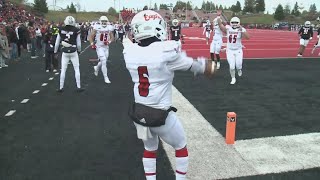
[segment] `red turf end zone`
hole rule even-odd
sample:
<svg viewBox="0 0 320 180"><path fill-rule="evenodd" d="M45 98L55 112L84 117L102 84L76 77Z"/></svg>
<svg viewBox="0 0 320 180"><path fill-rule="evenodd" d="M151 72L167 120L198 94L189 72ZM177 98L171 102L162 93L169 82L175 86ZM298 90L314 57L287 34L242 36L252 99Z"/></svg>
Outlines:
<svg viewBox="0 0 320 180"><path fill-rule="evenodd" d="M300 39L297 32L273 30L269 30L249 29L248 31L251 37L251 40L243 40L244 50L244 59L278 58L296 58L298 53ZM210 40L209 45L206 44L205 35L203 35L203 28L184 28L181 33L186 37L184 38L185 44L182 45L182 49L186 51L188 55L194 58L201 56L208 58L210 58L210 54L209 50L212 39L212 36ZM315 31L313 40L310 41L304 53L304 57L319 57L320 48L316 50L312 56L311 51L317 40ZM226 58L225 52L220 52L222 59ZM222 42L226 43L226 38L224 38Z"/></svg>

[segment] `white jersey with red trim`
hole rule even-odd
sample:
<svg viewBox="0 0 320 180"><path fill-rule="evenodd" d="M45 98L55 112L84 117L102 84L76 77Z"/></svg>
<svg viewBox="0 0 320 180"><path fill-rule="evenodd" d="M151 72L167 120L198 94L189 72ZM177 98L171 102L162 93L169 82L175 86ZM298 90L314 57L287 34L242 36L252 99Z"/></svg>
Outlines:
<svg viewBox="0 0 320 180"><path fill-rule="evenodd" d="M113 29L110 25L104 26L103 26L100 24L96 24L93 28L96 32L96 46L105 46L109 44L110 42L110 33L112 33Z"/></svg>
<svg viewBox="0 0 320 180"><path fill-rule="evenodd" d="M180 48L176 41L163 41L161 42L155 42L146 47L142 47L137 44L124 45L124 57L127 69L129 70L132 80L134 84L134 92L135 102L151 107L159 109L168 109L172 104L172 83L174 75L174 70L188 70L191 66L193 62L192 58L187 57L185 53L180 52Z"/></svg>
<svg viewBox="0 0 320 180"><path fill-rule="evenodd" d="M226 26L227 34L227 49L234 50L238 50L243 48L242 41L242 34L239 30L239 28L234 29L229 25ZM246 29L242 27L242 32L246 32Z"/></svg>
<svg viewBox="0 0 320 180"><path fill-rule="evenodd" d="M223 33L219 26L218 22L218 18L215 18L213 21L213 31L214 29L213 34L213 40L217 40L216 41L218 40L221 41L223 37Z"/></svg>

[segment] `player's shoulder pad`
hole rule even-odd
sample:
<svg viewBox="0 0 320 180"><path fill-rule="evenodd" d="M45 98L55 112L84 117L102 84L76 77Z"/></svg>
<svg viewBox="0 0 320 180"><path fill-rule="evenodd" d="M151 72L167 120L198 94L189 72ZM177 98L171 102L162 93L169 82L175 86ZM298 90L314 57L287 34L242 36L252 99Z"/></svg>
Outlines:
<svg viewBox="0 0 320 180"><path fill-rule="evenodd" d="M177 52L177 54L180 48L179 45L176 41L171 41L172 40L168 41L164 41L161 43L163 51L164 52Z"/></svg>
<svg viewBox="0 0 320 180"><path fill-rule="evenodd" d="M95 24L93 27L94 30L97 30L101 28L101 25L99 24Z"/></svg>

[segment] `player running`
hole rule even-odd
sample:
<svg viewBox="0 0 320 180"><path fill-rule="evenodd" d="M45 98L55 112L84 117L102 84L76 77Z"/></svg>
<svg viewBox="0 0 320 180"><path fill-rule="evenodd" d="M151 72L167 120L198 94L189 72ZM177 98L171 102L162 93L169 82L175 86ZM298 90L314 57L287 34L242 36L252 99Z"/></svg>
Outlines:
<svg viewBox="0 0 320 180"><path fill-rule="evenodd" d="M210 20L207 20L205 27L204 25L203 35L207 36L206 37L206 42L208 46L209 43L210 35L212 30L211 27Z"/></svg>
<svg viewBox="0 0 320 180"><path fill-rule="evenodd" d="M240 19L237 17L233 17L230 21L230 25L228 25L224 26L220 17L219 15L218 17L218 23L220 28L223 32L227 34L227 51L226 49L227 60L229 64L230 74L232 79L231 80L230 84L232 84L232 85L236 83L236 77L235 73L237 68L238 74L238 76L242 76L243 53L242 47L243 48L242 42L242 38L248 39L250 38L245 28L243 28L240 24Z"/></svg>
<svg viewBox="0 0 320 180"><path fill-rule="evenodd" d="M317 31L318 33L317 37L318 39L318 40L314 46L314 47L311 53L314 54L315 49L319 48L320 46L320 26ZM320 52L318 55L320 56Z"/></svg>
<svg viewBox="0 0 320 180"><path fill-rule="evenodd" d="M311 41L313 37L313 29L311 25L311 22L310 21L306 21L304 26L302 26L298 33L300 37L300 45L299 52L297 56L300 57L302 57L306 47L308 44L310 39Z"/></svg>
<svg viewBox="0 0 320 180"><path fill-rule="evenodd" d="M218 21L218 17L216 17L213 21L213 41L211 42L210 49L210 55L213 62L214 60L217 66L217 69L220 69L220 53L223 42L222 37L223 39L223 34L219 26ZM213 56L216 56L216 62L215 59L215 57Z"/></svg>
<svg viewBox="0 0 320 180"><path fill-rule="evenodd" d="M93 49L97 49L96 50L98 56L99 62L96 67L95 65L94 68L94 73L97 77L98 75L99 69L101 68L104 78L105 83L111 83L108 76L107 69L107 62L109 55L109 43L113 41L114 39L113 32L113 28L110 24L109 26L109 21L107 17L105 16L101 16L99 20L101 24L96 24L93 28L93 30L89 39L90 42ZM96 43L94 43L94 40L96 40Z"/></svg>

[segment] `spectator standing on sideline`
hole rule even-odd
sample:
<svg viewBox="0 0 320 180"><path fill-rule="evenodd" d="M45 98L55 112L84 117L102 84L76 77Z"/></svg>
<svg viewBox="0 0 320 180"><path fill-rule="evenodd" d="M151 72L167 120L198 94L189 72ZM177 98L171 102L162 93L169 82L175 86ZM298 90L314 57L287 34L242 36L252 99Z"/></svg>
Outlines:
<svg viewBox="0 0 320 180"><path fill-rule="evenodd" d="M36 41L36 46L39 51L40 52L42 48L42 42L41 44L42 39L42 35L40 27L39 26L35 29Z"/></svg>
<svg viewBox="0 0 320 180"><path fill-rule="evenodd" d="M120 39L121 44L123 41L124 31L124 27L122 23L121 23L118 28L118 39Z"/></svg>
<svg viewBox="0 0 320 180"><path fill-rule="evenodd" d="M129 36L130 30L130 26L128 22L127 22L125 26L125 37L128 38Z"/></svg>
<svg viewBox="0 0 320 180"><path fill-rule="evenodd" d="M55 57L54 50L54 48L56 40L57 35L53 35L56 33L54 28L50 29L52 30L48 30L44 37L44 43L46 44L45 49L46 54L45 55L45 68L46 72L48 72L52 70L52 66L53 68L53 72L57 72L58 66L58 64L57 57Z"/></svg>
<svg viewBox="0 0 320 180"><path fill-rule="evenodd" d="M11 60L16 60L18 58L17 51L17 46L18 40L16 32L15 33L16 24L14 24L10 27L9 25L6 30L6 31L8 39L8 42L11 48L11 50L10 54Z"/></svg>
<svg viewBox="0 0 320 180"><path fill-rule="evenodd" d="M4 26L1 26L0 29L0 52L1 50L0 55L0 68L4 67L8 67L9 66L5 63L5 59L3 58L9 58L9 48L8 39L7 39L5 31Z"/></svg>
<svg viewBox="0 0 320 180"><path fill-rule="evenodd" d="M34 27L34 22L29 22L29 24L27 25L29 25L28 29L30 42L31 44L31 58L33 59L37 58L36 53L36 34L35 30L36 31Z"/></svg>

